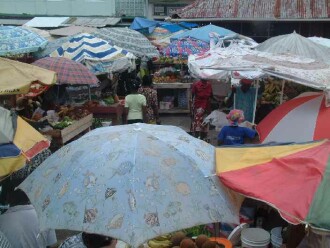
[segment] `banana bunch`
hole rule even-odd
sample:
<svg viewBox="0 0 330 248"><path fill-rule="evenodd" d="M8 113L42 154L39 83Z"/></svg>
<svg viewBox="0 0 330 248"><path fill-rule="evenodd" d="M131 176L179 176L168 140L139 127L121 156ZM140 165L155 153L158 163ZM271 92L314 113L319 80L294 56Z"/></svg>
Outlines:
<svg viewBox="0 0 330 248"><path fill-rule="evenodd" d="M171 236L168 234L169 235L165 235L159 236L153 239L148 241L148 246L151 248L167 248L172 246L172 244L170 240Z"/></svg>
<svg viewBox="0 0 330 248"><path fill-rule="evenodd" d="M279 98L281 90L281 87L279 83L275 82L269 82L265 84L265 89L262 95L262 101L267 102L271 102L277 104L279 103Z"/></svg>

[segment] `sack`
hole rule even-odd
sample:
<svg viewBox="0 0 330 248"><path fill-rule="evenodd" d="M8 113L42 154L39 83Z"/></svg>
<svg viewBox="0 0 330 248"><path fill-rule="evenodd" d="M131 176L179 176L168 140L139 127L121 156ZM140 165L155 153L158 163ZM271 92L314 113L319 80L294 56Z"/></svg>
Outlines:
<svg viewBox="0 0 330 248"><path fill-rule="evenodd" d="M0 107L0 117L1 115L0 122L0 145L2 144L11 143L13 142L17 126L17 116L15 112L7 110L7 109Z"/></svg>

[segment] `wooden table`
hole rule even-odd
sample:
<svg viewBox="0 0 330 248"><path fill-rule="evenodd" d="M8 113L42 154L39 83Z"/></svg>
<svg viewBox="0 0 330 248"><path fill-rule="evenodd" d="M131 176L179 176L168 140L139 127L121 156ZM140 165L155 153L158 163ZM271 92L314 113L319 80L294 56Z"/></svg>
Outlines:
<svg viewBox="0 0 330 248"><path fill-rule="evenodd" d="M112 125L118 125L122 124L122 116L124 112L124 107L123 105L119 103L115 103L115 104L107 106L97 106L88 108L88 110L92 113L93 113L94 118L98 118L111 119L112 121Z"/></svg>

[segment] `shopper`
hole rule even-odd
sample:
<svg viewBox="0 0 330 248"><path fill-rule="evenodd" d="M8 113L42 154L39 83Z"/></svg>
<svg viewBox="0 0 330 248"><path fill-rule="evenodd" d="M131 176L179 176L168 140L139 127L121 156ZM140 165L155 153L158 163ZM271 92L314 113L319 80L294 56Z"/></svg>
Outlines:
<svg viewBox="0 0 330 248"><path fill-rule="evenodd" d="M157 92L156 90L152 88L152 76L148 75L144 75L142 81L142 87L139 88L138 92L146 97L147 104L146 107L146 123L153 124L160 124L158 109L158 103Z"/></svg>
<svg viewBox="0 0 330 248"><path fill-rule="evenodd" d="M140 88L140 83L138 80L134 80L131 85L131 93L125 97L125 111L126 123L129 124L146 122L146 106L147 104L146 97L141 94L138 93L138 89Z"/></svg>

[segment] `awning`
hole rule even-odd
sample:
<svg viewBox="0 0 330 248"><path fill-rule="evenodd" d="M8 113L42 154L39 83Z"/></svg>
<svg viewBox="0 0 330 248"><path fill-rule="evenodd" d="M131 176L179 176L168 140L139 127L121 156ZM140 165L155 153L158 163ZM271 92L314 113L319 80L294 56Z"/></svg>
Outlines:
<svg viewBox="0 0 330 248"><path fill-rule="evenodd" d="M98 27L113 26L117 24L121 21L121 18L113 17L106 17L102 18L102 17L97 18L85 17L78 17L74 18L71 18L75 20L69 22L71 25L82 26L94 27Z"/></svg>
<svg viewBox="0 0 330 248"><path fill-rule="evenodd" d="M55 27L64 26L64 24L71 18L69 17L36 17L26 23L24 24L27 26L41 28L39 27L44 27L46 28L51 27Z"/></svg>

